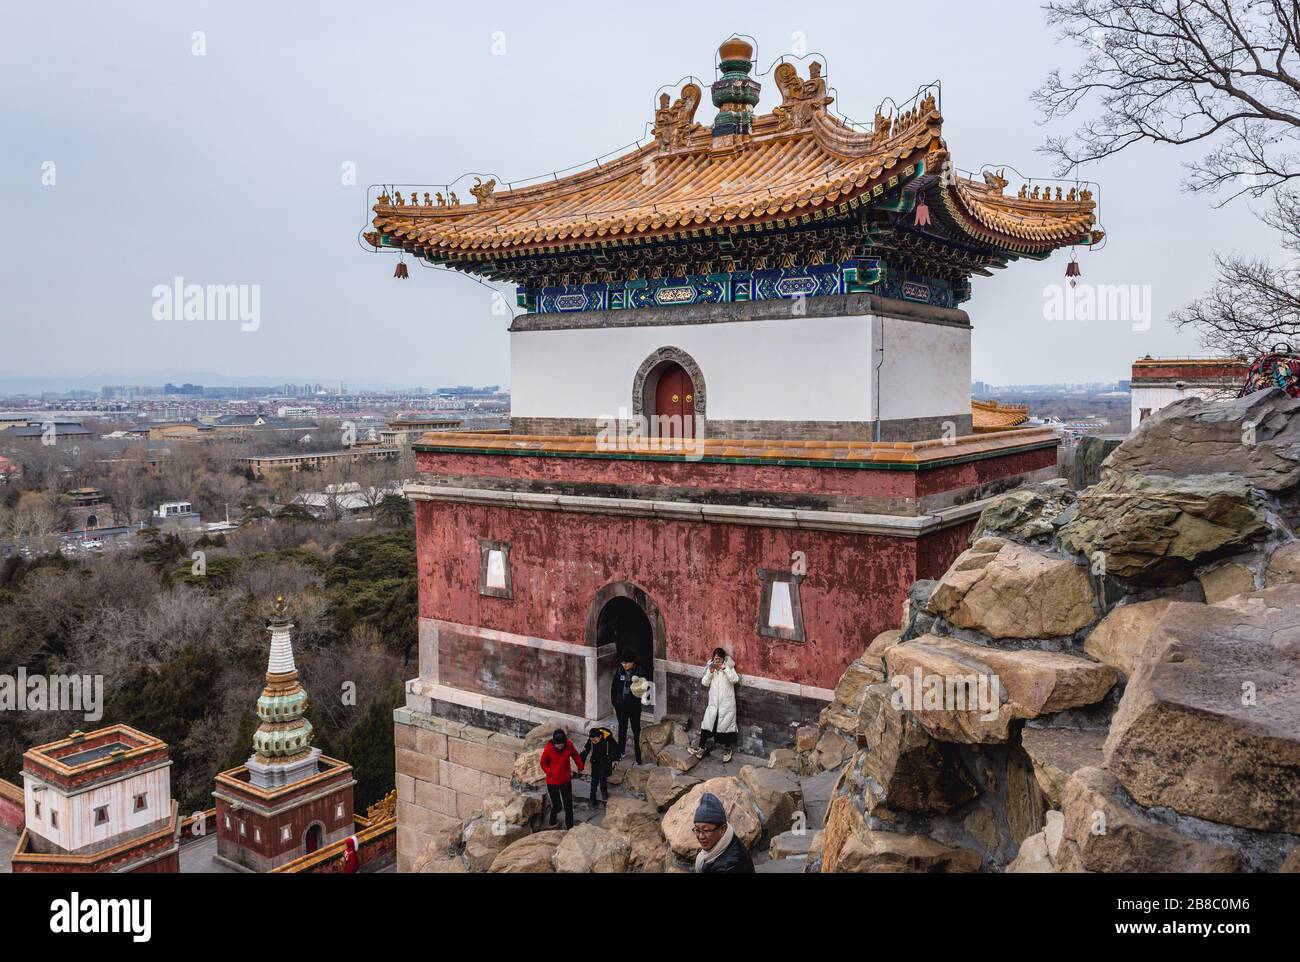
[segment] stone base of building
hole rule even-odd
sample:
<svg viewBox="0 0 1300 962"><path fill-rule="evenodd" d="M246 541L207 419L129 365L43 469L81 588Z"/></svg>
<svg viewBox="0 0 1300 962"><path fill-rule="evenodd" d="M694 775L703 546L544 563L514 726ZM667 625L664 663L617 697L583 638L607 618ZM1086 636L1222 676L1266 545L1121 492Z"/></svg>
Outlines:
<svg viewBox="0 0 1300 962"><path fill-rule="evenodd" d="M517 757L525 751L522 738L499 731L442 718L406 707L394 712L394 729L397 799L397 872L410 872L415 859L433 842L445 840L450 832L458 829L464 819L482 812L485 796L509 789Z"/></svg>

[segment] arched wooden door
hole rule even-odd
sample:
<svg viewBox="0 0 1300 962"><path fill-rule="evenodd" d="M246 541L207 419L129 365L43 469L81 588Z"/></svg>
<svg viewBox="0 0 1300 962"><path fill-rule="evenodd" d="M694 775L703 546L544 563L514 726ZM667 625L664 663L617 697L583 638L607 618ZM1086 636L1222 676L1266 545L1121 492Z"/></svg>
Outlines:
<svg viewBox="0 0 1300 962"><path fill-rule="evenodd" d="M688 373L678 363L669 363L661 373L656 387L654 415L663 418L677 418L672 421L659 421L658 436L692 437L694 433L695 396L693 383Z"/></svg>
<svg viewBox="0 0 1300 962"><path fill-rule="evenodd" d="M307 830L305 841L305 850L307 854L317 851L321 846L323 835L322 827L318 824L314 824Z"/></svg>

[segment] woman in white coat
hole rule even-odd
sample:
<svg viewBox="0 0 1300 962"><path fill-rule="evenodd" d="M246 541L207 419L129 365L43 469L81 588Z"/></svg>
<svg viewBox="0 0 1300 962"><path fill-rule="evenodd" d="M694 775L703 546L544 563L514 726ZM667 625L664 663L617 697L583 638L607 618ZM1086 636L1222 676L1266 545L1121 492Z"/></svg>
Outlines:
<svg viewBox="0 0 1300 962"><path fill-rule="evenodd" d="M731 762L738 731L735 688L740 679L732 660L722 648L716 648L711 660L704 668L701 683L709 691L708 704L702 720L699 743L689 751L698 758L704 758L712 749L714 742L723 747L723 763Z"/></svg>

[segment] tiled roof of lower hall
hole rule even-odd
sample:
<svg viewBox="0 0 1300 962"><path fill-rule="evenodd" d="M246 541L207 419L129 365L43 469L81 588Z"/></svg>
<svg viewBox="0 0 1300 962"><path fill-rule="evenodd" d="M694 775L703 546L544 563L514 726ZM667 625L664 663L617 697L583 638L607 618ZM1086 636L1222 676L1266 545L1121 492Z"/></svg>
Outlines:
<svg viewBox="0 0 1300 962"><path fill-rule="evenodd" d="M400 247L438 260L490 260L508 254L551 252L700 231L815 218L867 202L917 172L918 164L938 179L927 187L949 224L974 240L1012 251L1044 253L1071 243L1092 243L1096 206L1088 190L1031 192L1026 186L1017 197L1005 194L1008 183L1000 174L986 173L981 182L957 174L942 136L943 119L934 98L927 95L916 108L891 118L878 115L871 131L851 126L830 113L819 64L814 63L813 77L804 81L789 63L777 67L777 81L785 101L771 113L753 118L752 132L742 137L715 137L710 127L693 120L702 95L696 84L687 84L675 106L662 105L656 116L655 138L648 144L594 168L537 184L497 192L495 179L472 188L476 203L447 203L444 197L381 195L367 240L374 246Z"/></svg>
<svg viewBox="0 0 1300 962"><path fill-rule="evenodd" d="M1060 439L1053 430L1041 428L1021 428L969 435L946 440L942 438L912 442L707 438L682 442L670 439L650 438L609 442L594 435L534 435L448 432L428 433L415 443L417 450L515 455L593 457L691 457L708 459L818 462L827 464L922 466L928 464L1056 442Z"/></svg>
<svg viewBox="0 0 1300 962"><path fill-rule="evenodd" d="M1027 421L1029 417L1028 405L1011 405L1001 404L996 400L992 399L984 401L973 399L971 403L973 427L975 431L988 431L1017 426Z"/></svg>

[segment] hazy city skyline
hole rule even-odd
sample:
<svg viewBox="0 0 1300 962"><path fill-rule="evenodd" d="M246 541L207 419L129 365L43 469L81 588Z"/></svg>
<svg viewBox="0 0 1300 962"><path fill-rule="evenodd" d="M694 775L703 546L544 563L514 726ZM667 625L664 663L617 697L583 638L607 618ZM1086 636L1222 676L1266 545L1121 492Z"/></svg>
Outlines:
<svg viewBox="0 0 1300 962"><path fill-rule="evenodd" d="M592 6L590 16L556 17L545 5L505 3L488 8L449 8L397 3L381 22L338 4L288 9L245 3L67 4L36 13L10 7L0 35L8 148L0 157L0 196L13 221L2 242L6 342L0 378L102 376L113 380L150 370L172 380L196 371L362 385L509 384L509 316L493 309L495 291L457 273L413 268L410 281L393 281L394 256L365 253L357 237L368 219L367 184L448 182L470 170L518 181L614 152L645 134L657 91L691 74L710 82L717 43L736 30L755 37L765 112L778 99L768 68L779 56L801 46L824 62L838 112L868 123L883 97L904 101L922 84L942 79L945 138L960 167L1007 166L1027 175L1050 176L1049 163L1035 152L1052 128L1040 127L1028 96L1053 67L1071 67L1082 54L1054 41L1035 2L986 7L943 3L944 32L918 30L906 9L873 11L868 41L836 24L863 11L833 3L754 3L660 4L653 12ZM1243 202L1221 209L1180 191L1185 155L1143 147L1083 174L1099 182L1104 250L1078 252L1086 284L1125 285L1150 296L1151 320L1047 320L1044 288L1062 284L1069 252L975 280L969 311L975 328L973 378L995 384L1121 380L1135 357L1200 352L1194 333L1173 330L1165 316L1209 285L1215 249L1268 254L1272 243ZM258 322L158 319L156 288L185 284L256 286L261 300ZM514 289L500 286L505 302L514 313Z"/></svg>

